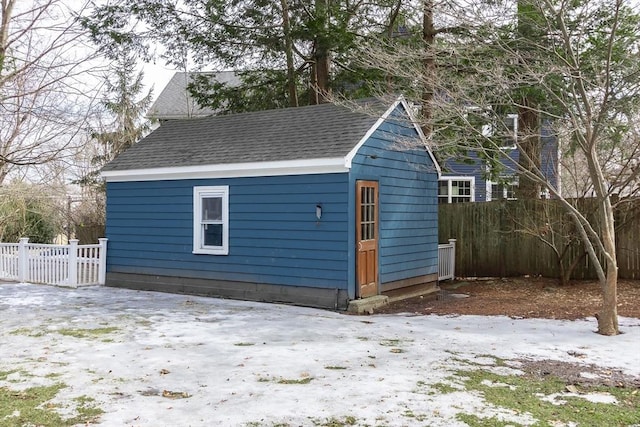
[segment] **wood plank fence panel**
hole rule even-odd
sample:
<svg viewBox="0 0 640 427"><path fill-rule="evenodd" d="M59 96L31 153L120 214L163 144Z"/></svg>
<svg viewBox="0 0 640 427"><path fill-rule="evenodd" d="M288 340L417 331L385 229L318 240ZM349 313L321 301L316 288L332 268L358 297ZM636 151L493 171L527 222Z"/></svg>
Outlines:
<svg viewBox="0 0 640 427"><path fill-rule="evenodd" d="M563 251L567 251L562 260L564 270L568 269L572 261L577 261L570 277L574 279L596 279L596 273L587 256L570 217L558 202L553 200L514 200L477 203L443 204L439 206L439 240L444 243L451 238L456 239L456 275L470 277L501 277L525 275L541 275L547 277L561 277L561 268L558 260ZM621 202L616 209L616 236L618 247L619 278L640 279L640 200ZM599 213L594 199L577 199L571 201L591 222L596 230L600 230ZM555 253L552 247L558 248L559 254Z"/></svg>

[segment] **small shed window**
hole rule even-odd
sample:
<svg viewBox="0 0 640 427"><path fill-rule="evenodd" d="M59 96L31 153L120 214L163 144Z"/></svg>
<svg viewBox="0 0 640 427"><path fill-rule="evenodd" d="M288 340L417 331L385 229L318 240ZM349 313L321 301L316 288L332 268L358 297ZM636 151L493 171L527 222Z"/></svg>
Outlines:
<svg viewBox="0 0 640 427"><path fill-rule="evenodd" d="M193 253L201 254L228 255L228 198L229 190L228 186L213 186L209 187L194 187L194 242Z"/></svg>

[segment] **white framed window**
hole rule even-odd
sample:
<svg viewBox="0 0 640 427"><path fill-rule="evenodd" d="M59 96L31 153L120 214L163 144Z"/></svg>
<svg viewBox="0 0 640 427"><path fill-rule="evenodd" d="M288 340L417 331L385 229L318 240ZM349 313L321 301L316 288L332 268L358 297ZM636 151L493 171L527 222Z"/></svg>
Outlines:
<svg viewBox="0 0 640 427"><path fill-rule="evenodd" d="M194 187L194 192L193 211L194 215L193 226L193 253L198 254L227 255L229 251L229 221L228 212L229 186L204 186L202 187Z"/></svg>
<svg viewBox="0 0 640 427"><path fill-rule="evenodd" d="M486 187L487 194L486 199L487 201L496 200L517 200L516 193L518 186L518 177L509 176L511 177L501 177L499 181L487 181L487 189Z"/></svg>
<svg viewBox="0 0 640 427"><path fill-rule="evenodd" d="M438 193L438 203L450 203L473 202L475 199L474 195L475 183L475 177L443 177L439 180Z"/></svg>
<svg viewBox="0 0 640 427"><path fill-rule="evenodd" d="M515 149L517 140L518 130L518 114L507 114L503 121L503 128L501 133L504 133L505 137L504 141L501 146L501 148L508 149Z"/></svg>

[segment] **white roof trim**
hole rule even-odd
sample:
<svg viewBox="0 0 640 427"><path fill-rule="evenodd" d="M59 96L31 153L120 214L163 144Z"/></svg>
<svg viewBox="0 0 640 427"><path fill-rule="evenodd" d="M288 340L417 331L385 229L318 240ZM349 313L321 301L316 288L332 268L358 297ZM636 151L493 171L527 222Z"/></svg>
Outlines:
<svg viewBox="0 0 640 427"><path fill-rule="evenodd" d="M344 164L347 169L350 169L352 164L353 159L361 147L378 128L401 103L419 137L423 143L428 154L436 168L439 178L441 175L442 171L436 159L427 143L427 139L421 129L417 124L410 107L402 94L385 112L367 132L350 152L344 157Z"/></svg>
<svg viewBox="0 0 640 427"><path fill-rule="evenodd" d="M157 168L120 170L116 171L102 171L101 176L108 182L149 181L195 179L230 178L268 176L301 175L331 173L345 173L349 170L344 164L344 158L331 158L262 162L241 163Z"/></svg>

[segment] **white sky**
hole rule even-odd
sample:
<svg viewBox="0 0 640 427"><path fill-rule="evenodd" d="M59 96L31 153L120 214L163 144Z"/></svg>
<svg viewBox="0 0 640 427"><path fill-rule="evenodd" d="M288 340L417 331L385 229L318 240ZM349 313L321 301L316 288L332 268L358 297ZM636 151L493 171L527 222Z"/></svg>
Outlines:
<svg viewBox="0 0 640 427"><path fill-rule="evenodd" d="M144 79L145 89L144 93L153 86L153 99L155 101L164 88L176 71L160 64L142 63L141 68L144 73Z"/></svg>
<svg viewBox="0 0 640 427"><path fill-rule="evenodd" d="M513 319L506 317L381 315L355 316L308 308L96 287L75 290L28 284L0 284L0 371L15 371L0 386L18 389L61 382L67 384L54 401L64 406L78 396L91 396L104 411L100 426L210 426L265 425L314 425L312 421L353 416L359 425L386 426L462 426L454 417L461 411L483 416L501 414L508 420L525 422L533 420L491 408L480 396L465 391L443 394L430 386L445 381L457 367L470 367L460 360L483 364L491 362L489 355L502 358L552 359L620 369L632 375L640 375L640 319L621 318L622 335L607 338L594 333L595 320L567 321ZM64 329L85 329L115 327L118 331L95 338L74 338L55 332ZM164 390L188 393L189 398L171 399L160 396ZM311 378L309 384L278 384L279 380L297 380ZM418 418L407 417L410 410Z"/></svg>

